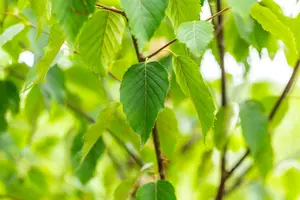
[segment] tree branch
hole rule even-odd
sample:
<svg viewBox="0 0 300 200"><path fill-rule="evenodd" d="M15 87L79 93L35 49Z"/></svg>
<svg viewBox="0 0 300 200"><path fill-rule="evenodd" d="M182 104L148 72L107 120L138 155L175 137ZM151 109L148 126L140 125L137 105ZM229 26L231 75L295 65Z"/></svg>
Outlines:
<svg viewBox="0 0 300 200"><path fill-rule="evenodd" d="M156 124L155 124L152 132L154 147L155 147L157 163L158 165L158 169L161 181L162 180L166 179L165 178L164 164L163 159L164 161L163 157L160 147L160 143Z"/></svg>
<svg viewBox="0 0 300 200"><path fill-rule="evenodd" d="M273 108L270 113L269 117L269 121L272 121L281 104L286 98L296 80L297 74L298 70L299 72L300 64L300 60L298 60L295 66L292 74L283 92L275 104ZM233 173L243 162L248 155L250 155L250 150L248 147L247 151L239 160L230 171L227 177L227 179L230 178L230 177ZM241 178L242 179L244 178L245 174L249 172L253 166L250 166L248 170L238 178L237 177L237 182L234 187L233 187L228 191L231 191L238 187L242 182Z"/></svg>
<svg viewBox="0 0 300 200"><path fill-rule="evenodd" d="M221 106L224 107L227 105L227 93L226 80L226 76L224 58L225 53L224 44L224 35L223 30L222 28L217 36L216 34L217 43L219 52L219 56L221 72L221 94L222 92L221 101ZM221 200L223 199L225 187L227 179L226 162L226 160L227 144L226 143L222 151L221 160L221 174L220 183L218 189L217 194L215 198L217 200ZM226 11L230 9L228 8L222 9L221 0L217 0L217 11L219 11L210 18L208 20L214 19L216 17L218 18L217 23L217 27L221 26L223 22L223 17L221 14Z"/></svg>

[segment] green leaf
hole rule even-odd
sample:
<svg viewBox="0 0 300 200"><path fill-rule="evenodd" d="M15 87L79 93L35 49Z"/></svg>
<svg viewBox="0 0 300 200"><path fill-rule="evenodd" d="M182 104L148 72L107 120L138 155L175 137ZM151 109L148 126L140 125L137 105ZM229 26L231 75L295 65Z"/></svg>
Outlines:
<svg viewBox="0 0 300 200"><path fill-rule="evenodd" d="M204 80L200 73L199 68L193 60L188 57L184 56L178 56L173 58L173 68L175 72L177 81L186 95L190 97L197 111L200 120L202 132L203 135L206 136L206 133L212 128L215 117L215 113L216 107L212 96Z"/></svg>
<svg viewBox="0 0 300 200"><path fill-rule="evenodd" d="M225 107L221 107L216 116L216 120L214 126L214 137L215 145L218 149L222 149L223 147L226 143L230 135L234 130L237 124L238 120L238 109L236 105L237 104L231 104Z"/></svg>
<svg viewBox="0 0 300 200"><path fill-rule="evenodd" d="M112 12L104 11L99 11L93 15L88 21L84 27L80 36L79 41L79 47L80 55L82 59L90 70L95 73L99 74L103 76L107 74L107 70L114 60L121 46L122 38L125 28L125 22L124 18L120 15Z"/></svg>
<svg viewBox="0 0 300 200"><path fill-rule="evenodd" d="M109 104L100 112L96 121L96 123L92 124L88 129L84 135L84 143L82 151L81 164L85 159L86 157L100 137L109 124L110 121L114 115L118 106L119 106L119 103L115 102L112 102Z"/></svg>
<svg viewBox="0 0 300 200"><path fill-rule="evenodd" d="M149 1L141 0L121 0L121 4L128 18L129 22L129 26L133 34L137 39L140 49L142 49L145 45L151 38L156 30L159 26L165 15L165 11L168 5L168 0L153 0Z"/></svg>
<svg viewBox="0 0 300 200"><path fill-rule="evenodd" d="M15 24L15 25L8 27L0 36L0 47L1 47L9 41L11 40L19 33L23 30L25 26L22 24Z"/></svg>
<svg viewBox="0 0 300 200"><path fill-rule="evenodd" d="M103 153L105 149L104 143L103 142L102 137L99 137L91 149L86 156L84 160L84 161L81 162L82 154L83 152L81 151L84 144L83 139L83 134L79 133L74 139L71 150L72 165L73 169L74 170L76 175L83 184L86 184L93 176L96 169L97 163L100 157Z"/></svg>
<svg viewBox="0 0 300 200"><path fill-rule="evenodd" d="M127 179L121 182L116 189L113 196L114 196L114 200L118 200L122 199L126 200L124 199L128 200L131 193L132 188L134 187L134 183L136 182L136 178L131 178Z"/></svg>
<svg viewBox="0 0 300 200"><path fill-rule="evenodd" d="M24 110L25 117L27 121L31 124L35 124L37 119L40 115L44 107L45 107L43 101L44 103L44 99L41 92L40 87L37 85L30 90L30 91L26 97L25 101Z"/></svg>
<svg viewBox="0 0 300 200"><path fill-rule="evenodd" d="M177 137L179 133L178 127L178 123L175 114L171 108L166 107L159 115L156 122L157 126L157 129L159 137L162 150L162 151L167 157L168 159L173 158L173 154L175 150L176 145Z"/></svg>
<svg viewBox="0 0 300 200"><path fill-rule="evenodd" d="M248 100L240 105L240 113L241 125L244 138L246 142L249 147L254 160L258 168L263 176L266 176L268 172L272 169L273 165L273 151L271 145L270 136L268 130L268 119L264 111L263 107L258 101Z"/></svg>
<svg viewBox="0 0 300 200"><path fill-rule="evenodd" d="M7 126L7 124L5 116L6 112L8 109L14 114L18 113L19 111L19 105L20 99L18 91L16 87L12 82L8 81L0 81L0 126L0 133L6 130Z"/></svg>
<svg viewBox="0 0 300 200"><path fill-rule="evenodd" d="M228 4L230 8L231 8L233 12L239 15L244 19L247 18L252 7L257 1L258 0L242 0L244 1L236 0L228 0Z"/></svg>
<svg viewBox="0 0 300 200"><path fill-rule="evenodd" d="M300 186L300 171L298 166L297 165L293 165L295 166L292 166L288 169L285 172L282 177L282 180L281 180L285 189L285 198L288 199L296 199L299 197L300 193L300 192L298 189Z"/></svg>
<svg viewBox="0 0 300 200"><path fill-rule="evenodd" d="M271 10L258 4L256 4L252 7L251 12L251 16L259 22L265 30L271 33L277 37L279 39L283 41L287 48L294 52L298 54L296 47L295 40L294 36L289 27L288 27L282 22L280 20Z"/></svg>
<svg viewBox="0 0 300 200"><path fill-rule="evenodd" d="M192 22L187 22L180 25L177 31L177 37L179 41L186 44L186 45L191 51L194 55L198 57L202 54L209 44L213 38L213 35L214 29L212 24L208 22L204 21L194 21Z"/></svg>
<svg viewBox="0 0 300 200"><path fill-rule="evenodd" d="M31 7L36 17L37 25L37 31L38 31L37 35L39 36L42 32L47 23L47 19L50 14L50 2L47 0L30 0Z"/></svg>
<svg viewBox="0 0 300 200"><path fill-rule="evenodd" d="M49 101L53 98L58 104L63 105L65 101L66 96L66 92L65 79L64 74L60 68L56 65L57 66L52 67L49 71L46 78L46 82L45 83L41 85L42 92L44 93L45 97L45 99ZM48 96L48 100L47 98Z"/></svg>
<svg viewBox="0 0 300 200"><path fill-rule="evenodd" d="M200 19L199 15L201 10L201 6L199 2L199 0L184 0L186 1L178 0L169 0L169 5L167 10L167 14L169 17L175 30L177 29L180 24L186 22L191 21L198 20Z"/></svg>
<svg viewBox="0 0 300 200"><path fill-rule="evenodd" d="M129 123L132 128L136 133L140 135L142 139L142 143L145 144L153 128L155 120L158 114L164 107L164 103L169 86L168 74L165 68L161 64L156 62L143 63L145 62L133 65L132 65L124 75L123 80L121 84L120 91L120 100L123 105L123 109Z"/></svg>
<svg viewBox="0 0 300 200"><path fill-rule="evenodd" d="M159 181L155 182L148 183L144 185L139 188L136 194L136 200L176 200L175 190L174 189L172 185L172 184L167 181L163 180L157 180Z"/></svg>
<svg viewBox="0 0 300 200"><path fill-rule="evenodd" d="M83 25L88 18L89 14L93 13L95 9L95 6L96 0L52 0L52 11L65 33L67 40L73 44L75 43L78 35Z"/></svg>
<svg viewBox="0 0 300 200"><path fill-rule="evenodd" d="M41 82L45 79L46 75L61 47L64 41L64 37L62 31L55 25L54 24L51 28L50 33L48 44L44 50L45 52L43 56L37 63L35 67L31 69L30 73L28 75L25 85L25 90L29 89L30 88L35 84L37 84Z"/></svg>

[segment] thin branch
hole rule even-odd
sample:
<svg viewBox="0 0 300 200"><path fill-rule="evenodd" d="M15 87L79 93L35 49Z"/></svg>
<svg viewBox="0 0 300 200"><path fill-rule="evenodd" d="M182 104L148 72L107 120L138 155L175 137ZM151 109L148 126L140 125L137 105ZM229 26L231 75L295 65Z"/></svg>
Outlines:
<svg viewBox="0 0 300 200"><path fill-rule="evenodd" d="M139 167L143 167L144 165L144 163L140 157L129 147L119 138L114 134L113 134L111 130L107 129L106 129L119 145L123 147L132 158L139 166Z"/></svg>
<svg viewBox="0 0 300 200"><path fill-rule="evenodd" d="M205 20L205 21L209 21L217 17L227 11L231 9L228 7L226 8L225 8L216 13L210 17Z"/></svg>
<svg viewBox="0 0 300 200"><path fill-rule="evenodd" d="M287 85L286 86L282 94L279 99L278 99L269 116L269 120L272 120L274 117L279 108L279 107L290 91L293 85L293 84L295 81L297 73L299 70L300 64L300 60L298 60L296 64L292 74Z"/></svg>
<svg viewBox="0 0 300 200"><path fill-rule="evenodd" d="M134 35L131 35L133 43L137 58L139 62L144 62L145 61L145 57L141 54L143 53L140 53L137 40Z"/></svg>
<svg viewBox="0 0 300 200"><path fill-rule="evenodd" d="M221 99L221 104L224 108L227 104L227 93L226 80L226 76L224 58L225 53L224 42L224 35L223 30L222 28L217 36L216 34L217 43L219 52L219 56L221 72L221 94L222 92ZM222 200L224 196L224 192L227 179L226 163L227 143L222 150L221 163L221 176L217 194L215 198L217 200ZM230 9L226 8L222 10L221 0L217 0L217 11L219 11L210 18L208 20L214 19L216 17L218 18L217 23L217 27L221 26L223 22L223 17L221 14Z"/></svg>
<svg viewBox="0 0 300 200"><path fill-rule="evenodd" d="M215 200L219 200L223 199L223 197L225 189L225 184L227 179L226 162L226 157L227 147L227 143L223 149L221 157L221 173L220 182L217 193Z"/></svg>
<svg viewBox="0 0 300 200"><path fill-rule="evenodd" d="M159 49L147 56L145 57L148 59L152 58L153 57L159 53L164 49L172 44L178 40L176 38L172 40L163 46L159 48ZM225 8L223 9L212 16L206 19L205 21L209 21L217 17L227 11L231 9L229 8Z"/></svg>
<svg viewBox="0 0 300 200"><path fill-rule="evenodd" d="M275 104L269 116L269 121L272 121L275 115L284 99L286 99L287 96L296 80L297 74L298 70L299 72L300 64L300 60L298 60L291 76L283 92ZM231 173L226 177L228 178L232 175L235 170L242 164L245 159L250 153L250 149L248 148L246 153L241 158L234 166L230 171L229 173ZM237 178L238 182L243 182L239 180L244 178L244 175ZM241 183L240 183L232 189L232 190L238 187ZM246 173L250 170L249 168L249 170L244 173ZM254 166L249 166L252 167Z"/></svg>
<svg viewBox="0 0 300 200"><path fill-rule="evenodd" d="M164 49L172 44L178 40L176 39L174 39L172 40L157 50L151 54L145 57L149 59L153 57L159 53Z"/></svg>
<svg viewBox="0 0 300 200"><path fill-rule="evenodd" d="M123 147L127 152L139 166L142 167L144 164L141 158L119 138L108 129L106 129L110 134L116 141L119 145ZM67 100L66 103L67 106L72 110L79 114L83 117L88 121L91 123L95 123L95 120L91 117L85 112L80 108L75 105L71 102Z"/></svg>
<svg viewBox="0 0 300 200"><path fill-rule="evenodd" d="M116 9L117 8L110 7L97 3L96 2L96 7L99 8L107 10L114 12L123 16L127 19L127 18L124 11Z"/></svg>
<svg viewBox="0 0 300 200"><path fill-rule="evenodd" d="M124 180L126 177L125 173L122 166L118 161L114 155L113 155L111 150L110 152L110 148L109 150L107 146L106 147L106 151L110 159L111 159L112 163L115 167L118 174L121 180Z"/></svg>
<svg viewBox="0 0 300 200"><path fill-rule="evenodd" d="M165 180L165 172L164 167L163 156L160 148L160 144L159 137L156 124L155 124L152 132L154 147L155 147L157 163L158 165L158 169L160 177L161 180Z"/></svg>

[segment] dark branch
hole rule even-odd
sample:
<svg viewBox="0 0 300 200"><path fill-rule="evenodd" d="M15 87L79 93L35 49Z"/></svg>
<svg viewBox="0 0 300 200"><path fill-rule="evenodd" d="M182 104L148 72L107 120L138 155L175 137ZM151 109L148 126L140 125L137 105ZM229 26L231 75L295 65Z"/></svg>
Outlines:
<svg viewBox="0 0 300 200"><path fill-rule="evenodd" d="M281 104L287 96L296 80L297 74L298 70L299 72L300 64L300 60L298 60L291 76L283 92L275 104L269 116L269 121L272 121ZM242 164L245 159L250 153L250 149L248 148L246 153L242 157L234 166L230 171L229 173L231 173L226 177L228 178L232 175L235 170ZM228 191L231 191L238 187L241 184L242 180L239 180L244 178L244 175L254 166L249 166L250 169L248 170L238 178L237 179L238 184Z"/></svg>
<svg viewBox="0 0 300 200"><path fill-rule="evenodd" d="M227 178L226 163L226 158L227 144L226 144L222 152L221 159L221 175L220 182L215 200L219 200L223 199L223 198L225 187L226 182Z"/></svg>
<svg viewBox="0 0 300 200"><path fill-rule="evenodd" d="M152 132L154 147L155 147L157 163L158 165L158 169L161 181L162 180L166 179L165 178L164 164L163 160L164 161L162 153L160 148L160 144L159 137L156 124L155 124Z"/></svg>
<svg viewBox="0 0 300 200"><path fill-rule="evenodd" d="M178 40L176 39L171 40L169 43L168 43L163 46L151 54L145 57L148 58L148 59L152 57L153 57L159 53L164 49L172 44Z"/></svg>

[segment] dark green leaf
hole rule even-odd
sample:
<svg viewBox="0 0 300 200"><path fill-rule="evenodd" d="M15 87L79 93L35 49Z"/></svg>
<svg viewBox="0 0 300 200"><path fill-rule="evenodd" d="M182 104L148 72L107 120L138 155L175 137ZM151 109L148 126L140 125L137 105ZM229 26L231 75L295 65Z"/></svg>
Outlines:
<svg viewBox="0 0 300 200"><path fill-rule="evenodd" d="M121 0L121 4L128 18L131 31L138 41L139 47L141 50L145 45L151 38L156 30L159 26L165 15L165 11L168 5L168 0L153 0L149 1L141 0Z"/></svg>
<svg viewBox="0 0 300 200"><path fill-rule="evenodd" d="M142 139L142 143L145 144L151 132L158 114L164 107L164 103L169 86L168 74L166 70L160 63L156 62L151 62L147 63L141 63L131 66L128 70L124 75L120 90L120 100L123 105L123 109L131 126L134 131L140 135Z"/></svg>

